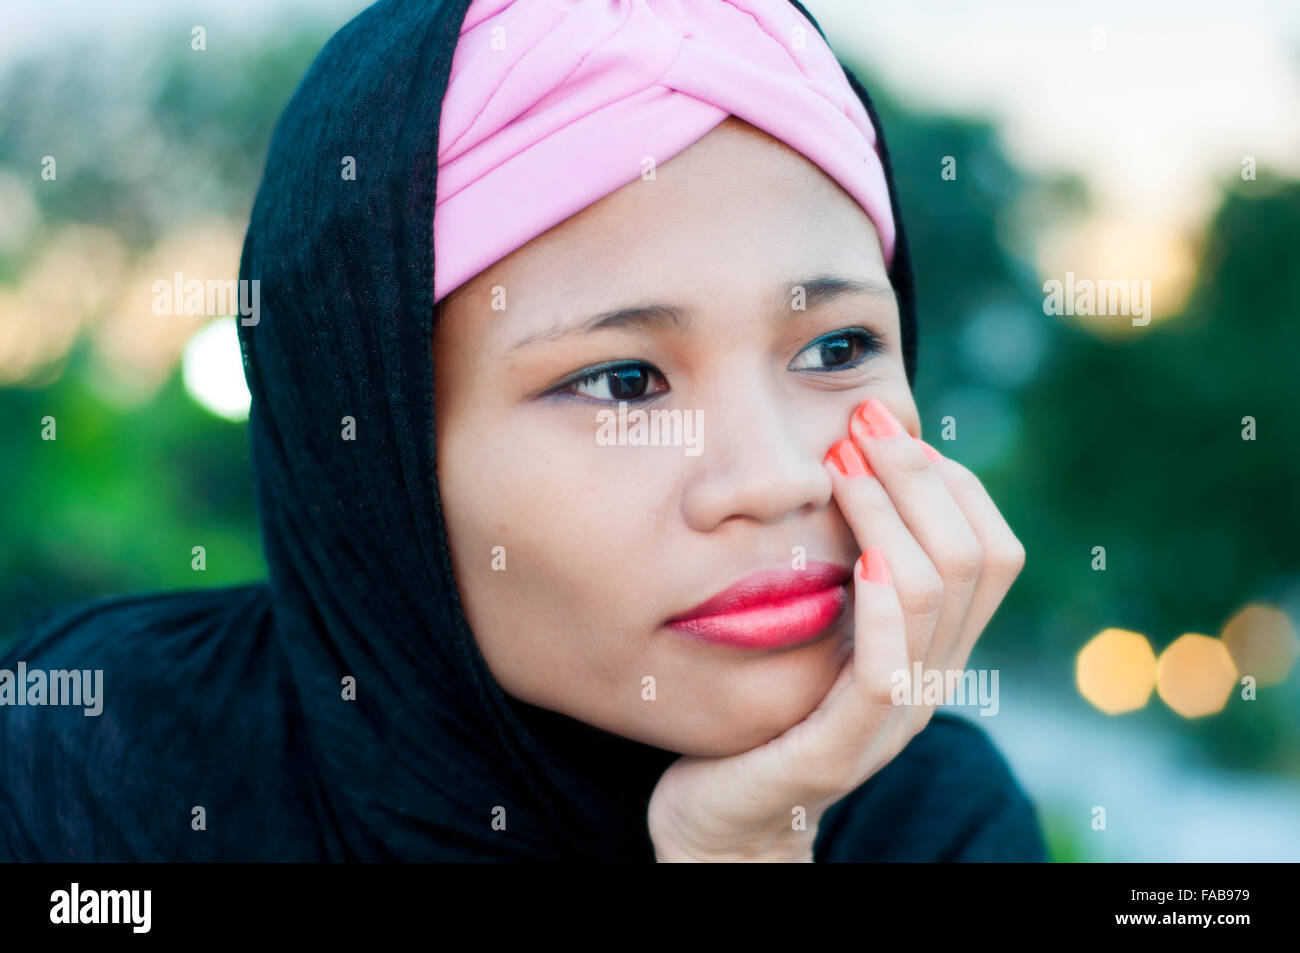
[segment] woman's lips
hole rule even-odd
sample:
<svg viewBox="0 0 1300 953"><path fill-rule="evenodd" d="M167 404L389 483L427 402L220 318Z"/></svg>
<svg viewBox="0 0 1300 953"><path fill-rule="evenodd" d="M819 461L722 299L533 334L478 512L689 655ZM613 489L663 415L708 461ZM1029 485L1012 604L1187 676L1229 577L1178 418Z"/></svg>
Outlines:
<svg viewBox="0 0 1300 953"><path fill-rule="evenodd" d="M745 578L692 609L668 620L667 625L677 631L706 641L751 649L780 648L812 640L824 632L839 619L849 601L844 585L851 577L851 569L826 563L811 563L802 571L783 569L761 571Z"/></svg>

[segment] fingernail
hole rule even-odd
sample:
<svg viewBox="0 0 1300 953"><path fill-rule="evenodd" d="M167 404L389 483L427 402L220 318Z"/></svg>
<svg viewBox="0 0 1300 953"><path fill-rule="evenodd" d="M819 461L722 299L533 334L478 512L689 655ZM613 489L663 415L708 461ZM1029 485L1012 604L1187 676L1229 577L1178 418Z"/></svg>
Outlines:
<svg viewBox="0 0 1300 953"><path fill-rule="evenodd" d="M824 459L830 462L843 474L850 477L873 476L872 472L863 456L851 440L847 439L842 439L832 446Z"/></svg>
<svg viewBox="0 0 1300 953"><path fill-rule="evenodd" d="M856 410L854 415L866 428L869 435L878 438L885 438L897 436L905 432L894 416L882 402L874 398L867 401Z"/></svg>
<svg viewBox="0 0 1300 953"><path fill-rule="evenodd" d="M942 455L925 441L917 439L926 455L930 460L935 461L943 459Z"/></svg>
<svg viewBox="0 0 1300 953"><path fill-rule="evenodd" d="M892 583L892 577L881 550L877 547L871 547L864 552L859 561L858 573L867 581L879 584L888 584Z"/></svg>

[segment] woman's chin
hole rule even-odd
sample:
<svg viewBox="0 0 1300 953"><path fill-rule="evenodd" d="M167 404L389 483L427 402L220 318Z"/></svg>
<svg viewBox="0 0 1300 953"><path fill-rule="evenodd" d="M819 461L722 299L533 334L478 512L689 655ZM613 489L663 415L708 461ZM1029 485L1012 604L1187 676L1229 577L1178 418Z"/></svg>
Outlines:
<svg viewBox="0 0 1300 953"><path fill-rule="evenodd" d="M756 689L728 697L722 694L714 695L698 707L699 716L688 725L680 726L671 748L684 754L700 757L722 757L734 755L760 746L778 737L807 718L819 705L832 685L837 672L829 672L824 679L819 672L774 690Z"/></svg>

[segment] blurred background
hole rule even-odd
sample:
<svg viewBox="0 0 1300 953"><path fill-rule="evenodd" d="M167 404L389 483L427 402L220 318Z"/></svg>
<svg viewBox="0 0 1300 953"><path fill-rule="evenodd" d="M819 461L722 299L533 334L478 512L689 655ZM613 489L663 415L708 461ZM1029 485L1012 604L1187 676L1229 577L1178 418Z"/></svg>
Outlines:
<svg viewBox="0 0 1300 953"><path fill-rule="evenodd" d="M927 440L977 472L1028 550L1027 565L969 663L1000 671L998 714L965 713L992 735L1037 803L1055 860L1300 860L1300 681L1295 623L1300 616L1300 409L1295 365L1300 356L1300 8L1292 2L907 3L813 0L806 4L879 104L918 273L920 348L917 399ZM75 601L134 591L225 585L264 577L247 450L247 404L233 319L154 315L152 282L175 275L236 278L242 237L275 120L323 41L367 4L358 0L58 1L4 10L0 47L0 649L43 612ZM1047 314L1045 282L1149 281L1150 324L1119 315ZM191 568L194 540L206 541L206 570Z"/></svg>

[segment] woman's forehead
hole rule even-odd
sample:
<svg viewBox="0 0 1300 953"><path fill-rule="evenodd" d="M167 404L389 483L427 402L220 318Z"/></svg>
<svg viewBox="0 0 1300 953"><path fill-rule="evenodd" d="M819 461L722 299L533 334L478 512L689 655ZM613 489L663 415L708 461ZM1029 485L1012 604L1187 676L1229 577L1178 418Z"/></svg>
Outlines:
<svg viewBox="0 0 1300 953"><path fill-rule="evenodd" d="M655 169L653 178L641 178L600 199L503 258L453 293L449 301L482 302L494 294L533 304L556 299L591 310L617 305L614 299L643 298L668 286L691 298L724 288L766 294L766 286L824 272L888 282L879 240L870 218L836 182L788 146L734 117Z"/></svg>

